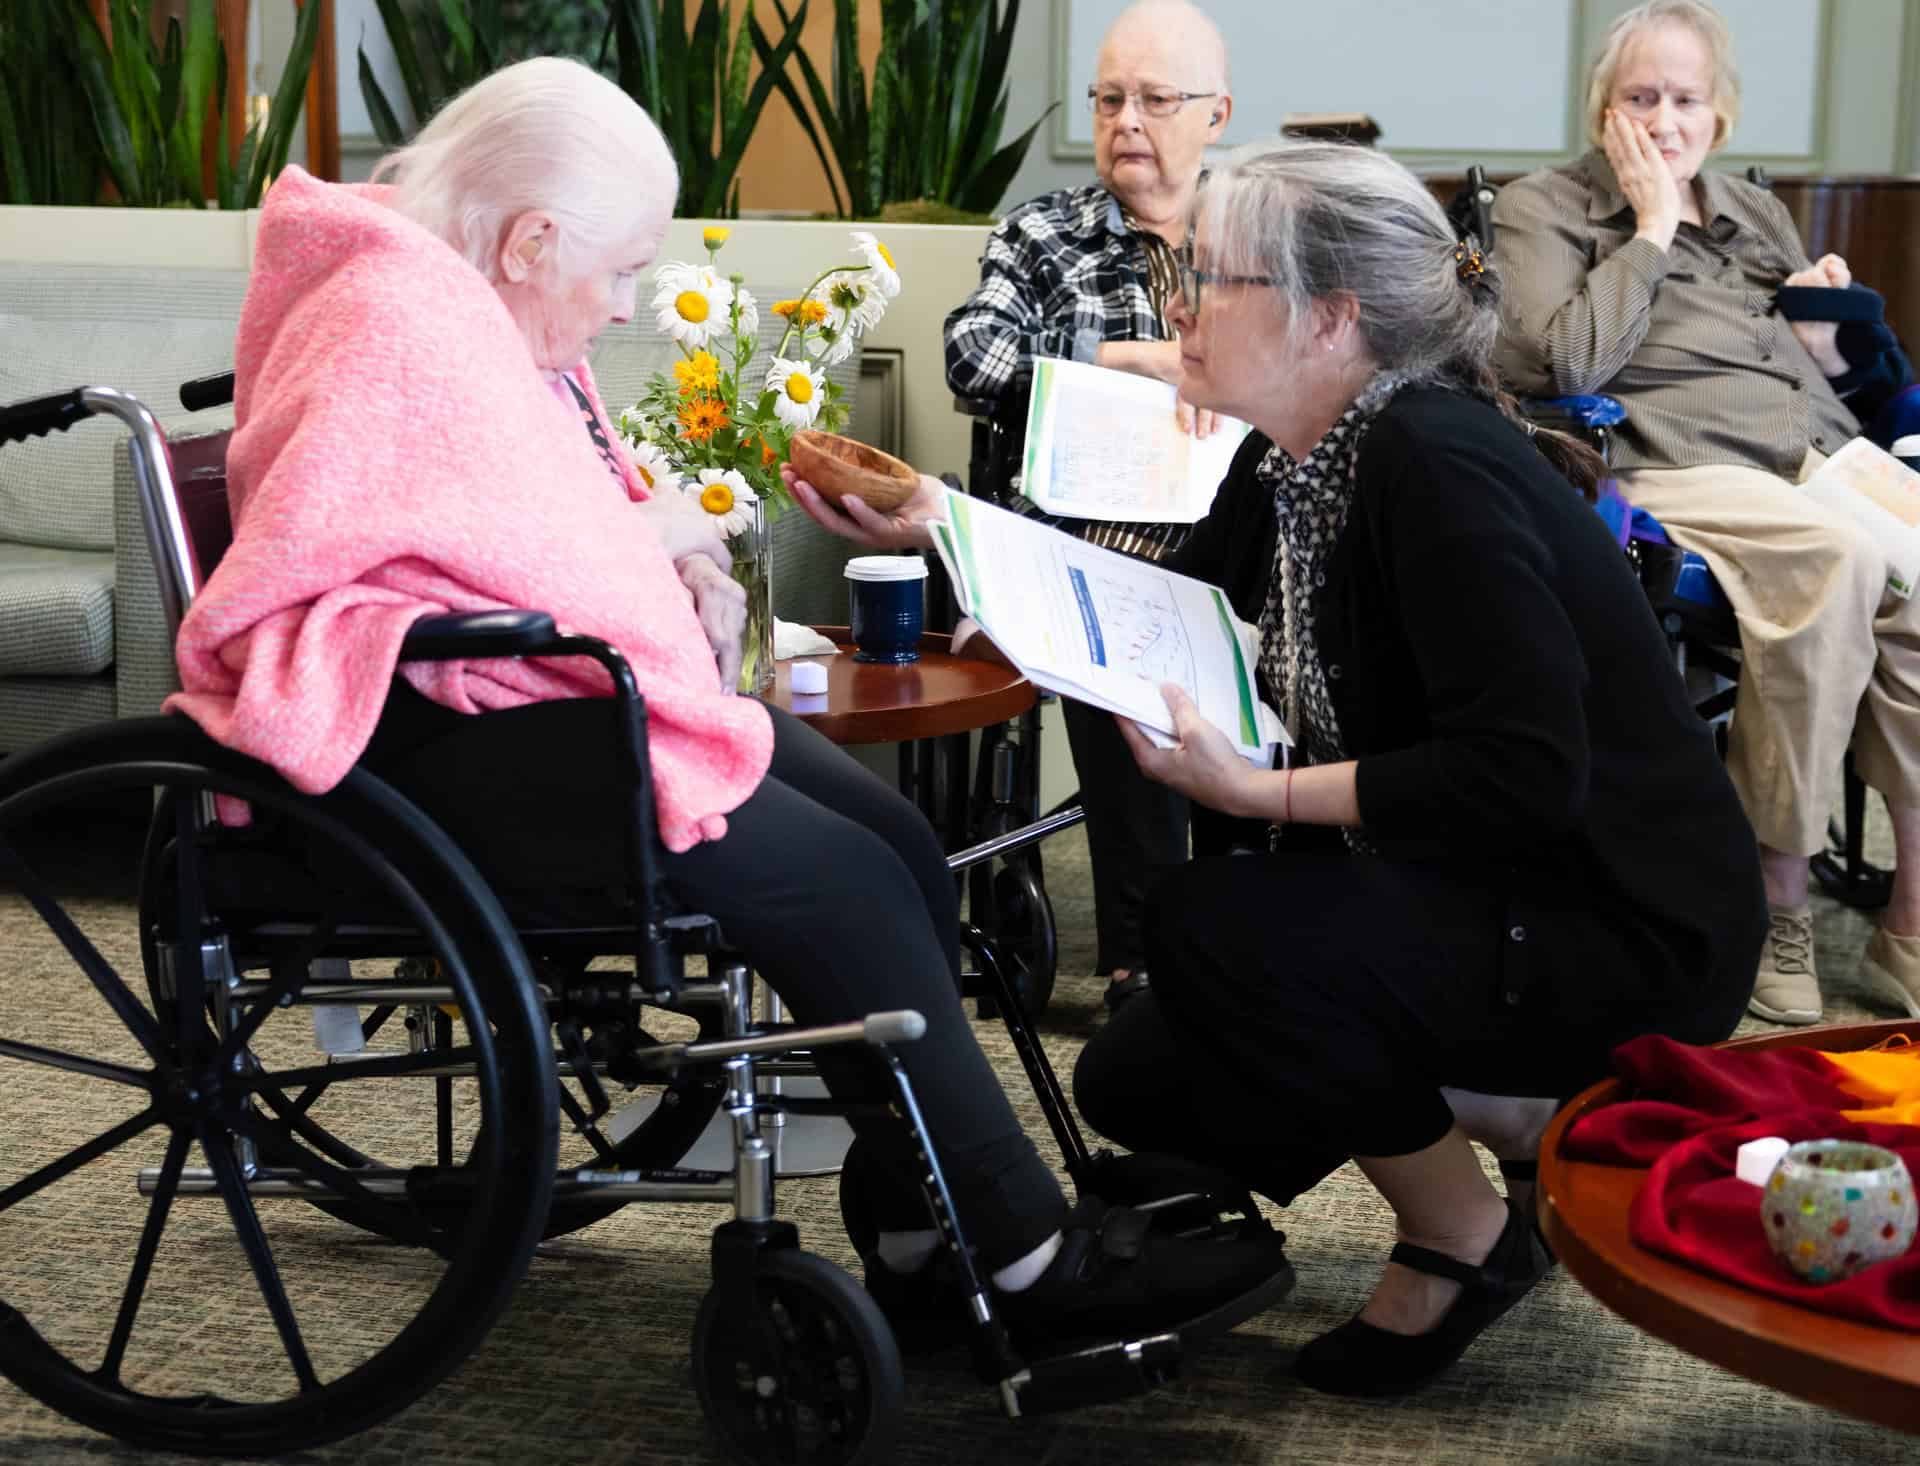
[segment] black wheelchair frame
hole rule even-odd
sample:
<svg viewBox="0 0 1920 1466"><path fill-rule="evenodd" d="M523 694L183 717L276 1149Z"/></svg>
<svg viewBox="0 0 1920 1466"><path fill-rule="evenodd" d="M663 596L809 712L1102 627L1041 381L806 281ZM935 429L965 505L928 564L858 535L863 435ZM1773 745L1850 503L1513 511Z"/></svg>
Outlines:
<svg viewBox="0 0 1920 1466"><path fill-rule="evenodd" d="M796 1229L775 1216L775 1165L763 1125L786 1113L887 1114L911 1136L931 1213L964 1286L974 1366L1011 1418L1138 1394L1176 1373L1180 1341L1166 1333L1029 1359L1016 1347L979 1276L911 1085L893 1049L925 1030L910 1010L809 1029L757 1019L753 973L710 918L669 908L656 870L645 704L619 651L590 637L562 635L540 611L426 617L405 638L403 661L505 656L589 656L613 678L628 785L630 926L518 928L480 874L430 818L361 768L324 796L303 795L267 766L221 747L182 717L127 720L60 738L0 763L0 875L22 893L143 1054L144 1068L0 1037L0 1057L124 1086L144 1099L138 1114L0 1190L0 1214L154 1129L168 1137L163 1161L138 1173L146 1220L99 1366L85 1365L26 1315L0 1302L0 1373L62 1414L138 1445L210 1454L270 1454L334 1441L387 1419L458 1367L501 1313L539 1242L640 1200L731 1205L712 1242L712 1279L693 1328L694 1387L723 1446L738 1461L884 1462L902 1417L898 1346L871 1296L840 1269L799 1249ZM122 1375L129 1339L176 1200L219 1197L292 1374L242 1400L219 1370L197 1393L147 1393ZM296 1199L362 1229L433 1252L447 1268L418 1313L368 1358L333 1380L315 1369L256 1200ZM67 428L97 412L124 424L164 603L173 628L225 546L224 435L170 445L144 406L110 388L84 387L0 409L0 445ZM30 820L103 790L138 790L153 801L137 901L142 985L123 978L24 855ZM377 1079L431 1080L435 1098L432 1164L382 1164L314 1113L326 1096ZM405 1013L407 1051L277 1067L260 1035L277 1012L320 1004L369 1007L364 1036ZM991 938L965 933L1078 1182L1097 1172ZM866 1044L885 1070L888 1102L863 1106L771 1095L761 1081L831 1045ZM598 1126L610 1107L603 1079L663 1084L654 1126L612 1143ZM675 1163L716 1106L727 1114L735 1156L730 1172L681 1169ZM956 872L983 867L1078 819L1075 811L994 837L952 858ZM593 1150L593 1164L556 1171L561 1115ZM645 1031L649 1011L696 1019L695 1038L659 1043ZM231 395L231 374L182 390L190 408ZM361 978L354 963L398 961L391 977ZM250 823L221 818L220 800L244 800ZM473 1104L453 1104L455 1081L471 1082ZM185 1165L196 1142L207 1165Z"/></svg>

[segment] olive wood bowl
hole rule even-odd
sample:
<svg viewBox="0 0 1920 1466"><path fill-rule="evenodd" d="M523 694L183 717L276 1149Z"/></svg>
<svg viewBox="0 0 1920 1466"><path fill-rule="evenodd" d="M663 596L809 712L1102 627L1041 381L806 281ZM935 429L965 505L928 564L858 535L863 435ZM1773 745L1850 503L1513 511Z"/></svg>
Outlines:
<svg viewBox="0 0 1920 1466"><path fill-rule="evenodd" d="M796 476L812 484L826 499L836 502L847 496L858 497L880 512L891 512L915 493L919 476L909 465L879 450L844 436L808 429L795 434L790 442L789 461Z"/></svg>

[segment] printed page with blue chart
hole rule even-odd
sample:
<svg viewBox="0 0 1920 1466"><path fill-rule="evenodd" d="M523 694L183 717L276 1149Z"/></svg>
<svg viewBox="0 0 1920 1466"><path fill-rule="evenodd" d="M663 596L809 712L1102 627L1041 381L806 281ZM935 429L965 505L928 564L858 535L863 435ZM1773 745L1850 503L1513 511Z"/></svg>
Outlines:
<svg viewBox="0 0 1920 1466"><path fill-rule="evenodd" d="M934 538L964 608L1031 681L1040 686L1129 717L1165 746L1174 729L1160 686L1175 683L1192 698L1202 716L1225 732L1248 761L1269 768L1275 745L1291 743L1280 719L1257 694L1257 630L1236 618L1223 591L1194 579L1096 546L1012 512L949 490L945 522L934 525Z"/></svg>

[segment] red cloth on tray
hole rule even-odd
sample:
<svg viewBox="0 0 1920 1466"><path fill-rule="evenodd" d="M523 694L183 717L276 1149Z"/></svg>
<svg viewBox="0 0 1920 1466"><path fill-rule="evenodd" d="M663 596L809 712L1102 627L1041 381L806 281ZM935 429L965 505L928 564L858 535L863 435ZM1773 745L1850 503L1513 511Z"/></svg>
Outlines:
<svg viewBox="0 0 1920 1466"><path fill-rule="evenodd" d="M1630 1232L1636 1244L1750 1290L1860 1322L1920 1332L1920 1247L1835 1283L1811 1284L1798 1279L1769 1248L1761 1217L1761 1190L1735 1177L1737 1148L1748 1140L1777 1135L1788 1140L1845 1139L1877 1144L1901 1156L1911 1173L1920 1178L1920 1125L1859 1122L1841 1112L1860 1107L1862 1096L1842 1068L1811 1049L1742 1050L1698 1048L1648 1036L1616 1049L1614 1063L1634 1098L1590 1113L1568 1129L1563 1151L1574 1160L1651 1168L1630 1215Z"/></svg>

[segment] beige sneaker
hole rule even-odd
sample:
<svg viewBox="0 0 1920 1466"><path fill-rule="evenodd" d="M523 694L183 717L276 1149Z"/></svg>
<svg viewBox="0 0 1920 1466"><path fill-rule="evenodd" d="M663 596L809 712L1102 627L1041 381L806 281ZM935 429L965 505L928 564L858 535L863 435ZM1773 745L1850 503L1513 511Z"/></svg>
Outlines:
<svg viewBox="0 0 1920 1466"><path fill-rule="evenodd" d="M1861 966L1861 974L1869 991L1875 996L1902 1010L1910 1017L1920 1018L1920 937L1900 936L1878 927L1866 943Z"/></svg>
<svg viewBox="0 0 1920 1466"><path fill-rule="evenodd" d="M1794 908L1769 907L1769 926L1749 1007L1750 1012L1771 1022L1790 1025L1807 1025L1819 1022L1823 1011L1814 963L1812 918L1809 906Z"/></svg>

